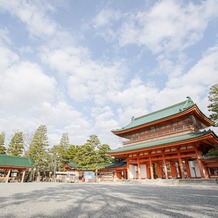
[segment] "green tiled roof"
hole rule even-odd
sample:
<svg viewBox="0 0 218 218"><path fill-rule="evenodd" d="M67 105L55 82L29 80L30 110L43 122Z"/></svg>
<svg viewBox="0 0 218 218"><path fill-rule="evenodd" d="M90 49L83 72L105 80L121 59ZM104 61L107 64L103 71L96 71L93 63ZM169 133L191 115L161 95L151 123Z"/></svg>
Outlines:
<svg viewBox="0 0 218 218"><path fill-rule="evenodd" d="M126 166L126 159L125 161L117 162L112 163L105 166L104 168L115 168L122 167Z"/></svg>
<svg viewBox="0 0 218 218"><path fill-rule="evenodd" d="M138 126L148 123L165 118L173 115L178 114L190 108L194 105L195 105L190 97L187 97L187 100L174 105L168 107L154 112L148 114L140 117L136 118L133 117L131 123L130 123L126 126L116 130L112 130L112 132L117 132L128 129Z"/></svg>
<svg viewBox="0 0 218 218"><path fill-rule="evenodd" d="M23 157L13 156L8 155L0 154L0 165L10 166L25 167L33 167L34 162L33 162L32 158Z"/></svg>
<svg viewBox="0 0 218 218"><path fill-rule="evenodd" d="M113 153L117 153L126 152L134 150L138 150L140 149L152 147L159 146L167 144L169 144L177 142L181 142L185 140L189 140L191 139L198 138L198 137L206 135L212 132L212 133L214 133L210 130L207 131L191 133L180 135L179 135L172 137L165 138L157 140L150 141L142 143L131 145L122 147L109 151L108 150L108 154Z"/></svg>
<svg viewBox="0 0 218 218"><path fill-rule="evenodd" d="M68 165L73 168L78 168L78 164L75 162L69 162Z"/></svg>

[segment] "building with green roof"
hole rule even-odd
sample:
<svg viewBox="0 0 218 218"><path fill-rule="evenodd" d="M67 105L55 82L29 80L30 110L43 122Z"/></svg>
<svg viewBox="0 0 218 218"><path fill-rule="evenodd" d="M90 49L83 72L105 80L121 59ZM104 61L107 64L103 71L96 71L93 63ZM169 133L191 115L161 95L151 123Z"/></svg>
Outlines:
<svg viewBox="0 0 218 218"><path fill-rule="evenodd" d="M190 97L187 97L187 99L174 105L162 109L136 118L132 117L131 122L122 128L112 130L112 133L124 139L123 146L119 148L109 151L108 154L117 158L124 158L126 161L126 173L128 179L146 179L163 178L167 179L172 178L207 178L218 177L218 158L213 158L213 163L210 163L206 160L202 161L200 156L203 156L218 143L218 137L212 130L204 130L214 124L208 117L204 115Z"/></svg>
<svg viewBox="0 0 218 218"><path fill-rule="evenodd" d="M25 173L29 168L33 168L34 164L32 158L26 157L12 156L10 155L0 154L0 169L2 173L1 174L0 180L6 182L7 182L10 180L10 176L12 172L12 171L16 171L18 176L19 177L20 177L22 173L22 177L19 181L23 182Z"/></svg>

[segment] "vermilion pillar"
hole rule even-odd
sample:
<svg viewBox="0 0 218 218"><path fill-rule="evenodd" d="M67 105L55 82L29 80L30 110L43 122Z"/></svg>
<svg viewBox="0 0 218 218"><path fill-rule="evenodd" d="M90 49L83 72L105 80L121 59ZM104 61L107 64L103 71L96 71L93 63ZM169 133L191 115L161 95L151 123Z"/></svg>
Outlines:
<svg viewBox="0 0 218 218"><path fill-rule="evenodd" d="M162 178L162 171L160 162L157 163L157 164L158 178Z"/></svg>
<svg viewBox="0 0 218 218"><path fill-rule="evenodd" d="M180 151L179 147L177 150L179 163L179 167L181 171L181 177L184 178L185 178L183 165L180 152Z"/></svg>
<svg viewBox="0 0 218 218"><path fill-rule="evenodd" d="M172 177L173 178L177 178L177 175L174 162L172 161L170 161L170 166Z"/></svg>
<svg viewBox="0 0 218 218"><path fill-rule="evenodd" d="M147 161L146 166L146 173L147 179L150 179L151 177L149 166L149 163Z"/></svg>

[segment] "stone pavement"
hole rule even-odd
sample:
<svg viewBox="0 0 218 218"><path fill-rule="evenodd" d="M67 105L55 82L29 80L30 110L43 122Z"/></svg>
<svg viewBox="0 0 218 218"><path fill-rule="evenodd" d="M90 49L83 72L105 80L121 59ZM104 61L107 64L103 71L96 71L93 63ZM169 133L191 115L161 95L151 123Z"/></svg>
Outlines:
<svg viewBox="0 0 218 218"><path fill-rule="evenodd" d="M72 183L68 184L60 183L20 183L6 184L2 183L0 186L0 217L5 218L25 217L29 218L43 217L52 218L64 217L93 218L112 217L116 218L123 217L162 217L194 217L198 218L213 217L218 217L218 186L210 185L182 185L178 184L170 185L163 185L143 183L106 183L80 184Z"/></svg>

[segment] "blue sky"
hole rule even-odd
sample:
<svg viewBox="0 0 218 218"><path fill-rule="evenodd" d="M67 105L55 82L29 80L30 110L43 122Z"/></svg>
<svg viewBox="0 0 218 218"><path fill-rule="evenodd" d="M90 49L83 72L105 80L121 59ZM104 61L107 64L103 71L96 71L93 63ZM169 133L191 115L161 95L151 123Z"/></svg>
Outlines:
<svg viewBox="0 0 218 218"><path fill-rule="evenodd" d="M113 148L120 146L122 141L111 133L111 130L127 125L133 116L137 117L153 111L185 100L186 96L190 96L203 112L208 116L208 93L211 86L218 82L218 0L198 1L185 1L167 0L161 1L133 0L49 0L45 1L39 0L26 1L18 0L0 0L0 7L0 111L0 132L5 131L9 140L15 131L22 131L29 134L33 133L40 124L47 125L50 144L53 145L58 143L63 133L68 133L72 144L78 145L84 143L90 134L96 134L103 143L107 143Z"/></svg>

